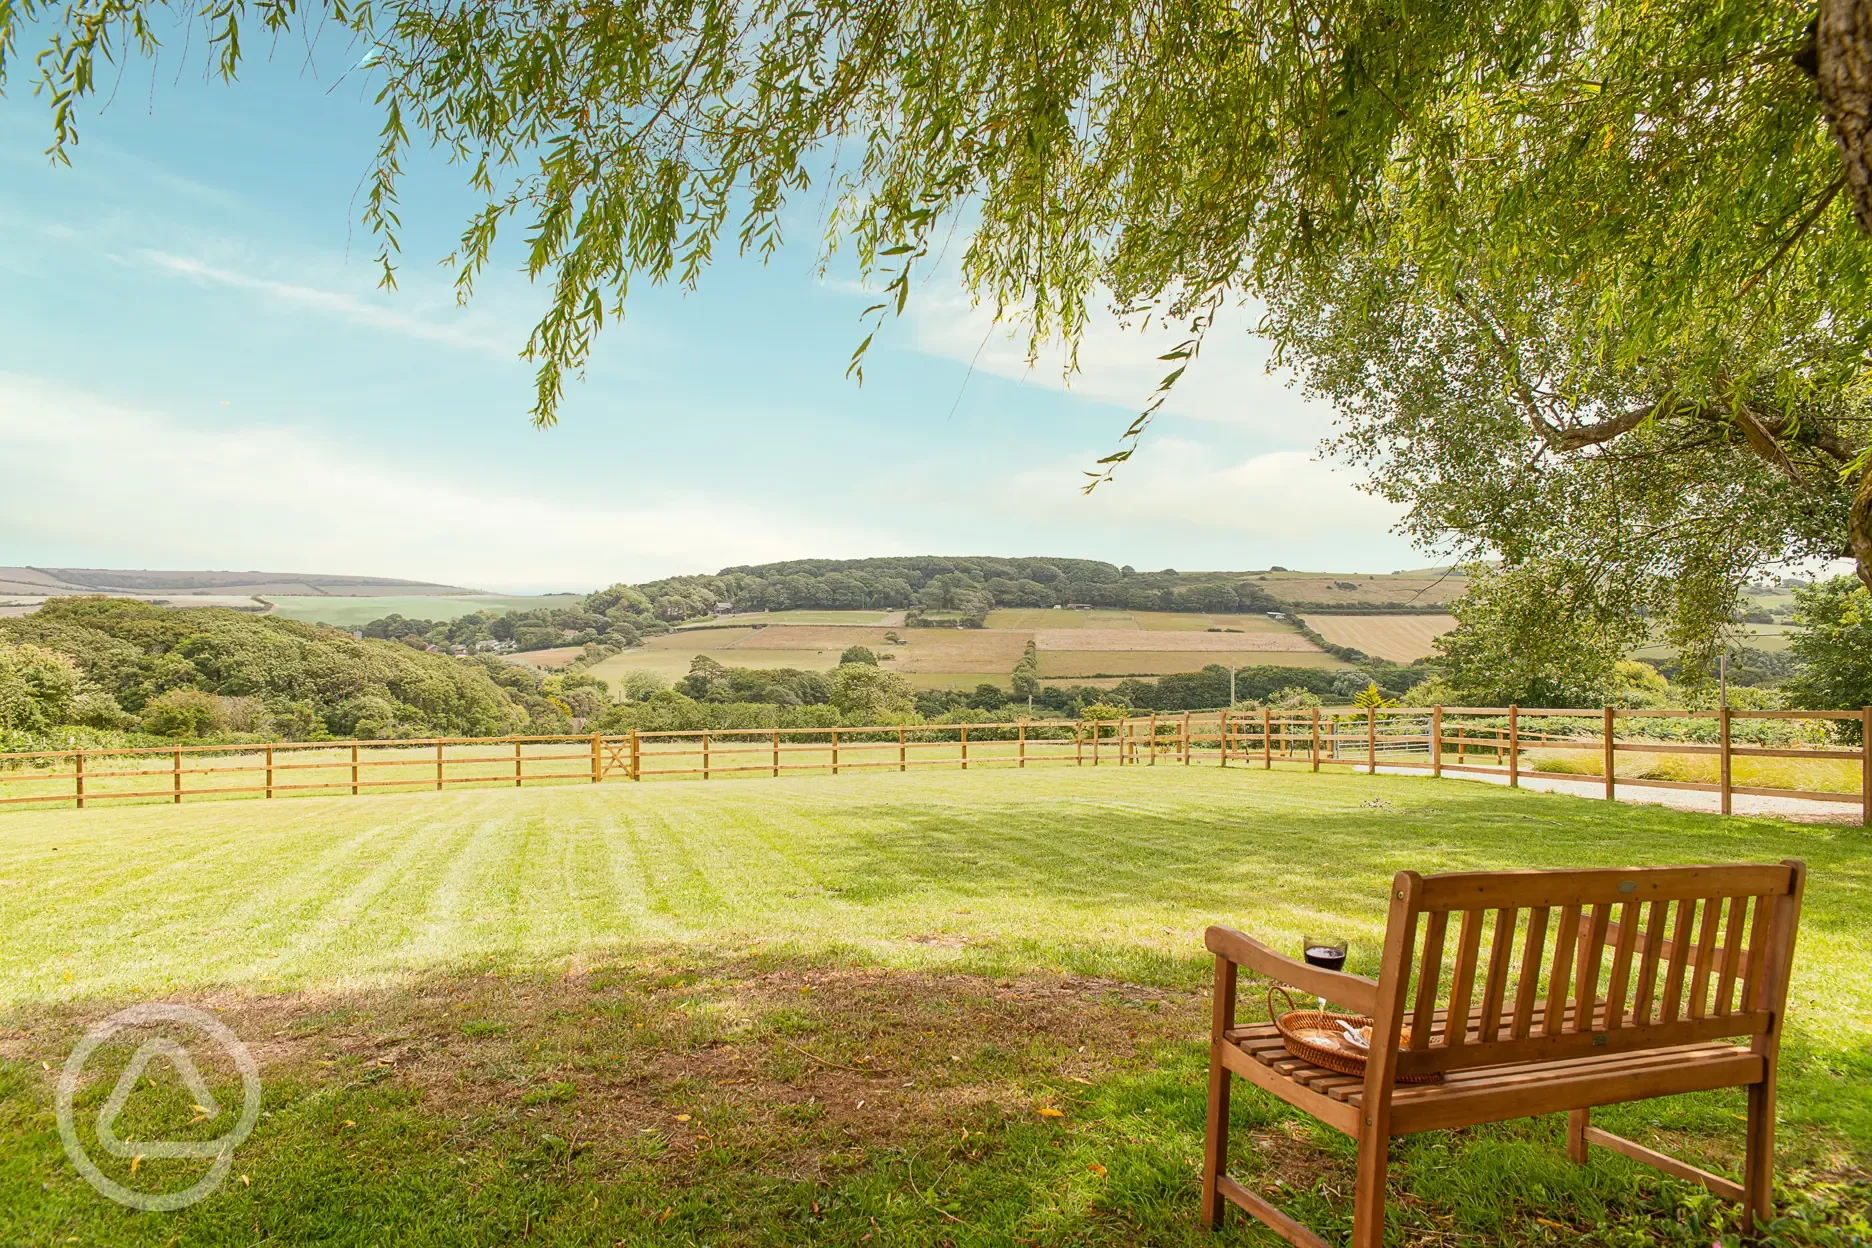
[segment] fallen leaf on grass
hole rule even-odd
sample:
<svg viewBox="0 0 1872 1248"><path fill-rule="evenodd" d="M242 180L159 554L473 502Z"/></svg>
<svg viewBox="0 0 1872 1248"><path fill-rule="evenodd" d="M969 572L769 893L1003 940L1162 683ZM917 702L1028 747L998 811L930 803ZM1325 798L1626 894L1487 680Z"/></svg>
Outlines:
<svg viewBox="0 0 1872 1248"><path fill-rule="evenodd" d="M1107 1168L1097 1162L1089 1164L1088 1168L1091 1172L1103 1178L1107 1173Z"/></svg>
<svg viewBox="0 0 1872 1248"><path fill-rule="evenodd" d="M1056 1108L1050 1107L1043 1107L1038 1110L1039 1115L1043 1117L1054 1118L1060 1118L1064 1116L1062 1111Z"/></svg>
<svg viewBox="0 0 1872 1248"><path fill-rule="evenodd" d="M686 1113L685 1113L675 1115L675 1121L680 1122L687 1122L691 1120L691 1115Z"/></svg>
<svg viewBox="0 0 1872 1248"><path fill-rule="evenodd" d="M133 1176L137 1171L143 1158L141 1154L133 1156L130 1169L130 1172Z"/></svg>

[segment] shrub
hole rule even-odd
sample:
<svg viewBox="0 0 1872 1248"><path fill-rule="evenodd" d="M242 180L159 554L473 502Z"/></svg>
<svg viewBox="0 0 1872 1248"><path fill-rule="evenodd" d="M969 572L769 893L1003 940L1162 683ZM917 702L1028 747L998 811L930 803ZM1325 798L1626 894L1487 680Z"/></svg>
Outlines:
<svg viewBox="0 0 1872 1248"><path fill-rule="evenodd" d="M0 731L33 731L66 722L79 689L79 672L72 660L49 649L35 645L10 645L0 641Z"/></svg>
<svg viewBox="0 0 1872 1248"><path fill-rule="evenodd" d="M144 730L155 735L180 738L209 735L225 728L225 718L220 697L196 689L187 688L172 690L149 702L145 707L142 722Z"/></svg>

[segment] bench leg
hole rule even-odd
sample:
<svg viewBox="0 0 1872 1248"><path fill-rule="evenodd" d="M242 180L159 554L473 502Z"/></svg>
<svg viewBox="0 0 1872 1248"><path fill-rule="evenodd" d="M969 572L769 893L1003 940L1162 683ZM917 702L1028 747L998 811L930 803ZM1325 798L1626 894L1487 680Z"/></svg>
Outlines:
<svg viewBox="0 0 1872 1248"><path fill-rule="evenodd" d="M1586 1133L1589 1126L1589 1109L1580 1109L1568 1112L1567 1135L1567 1153L1570 1159L1577 1164L1586 1165L1588 1157L1588 1142Z"/></svg>
<svg viewBox="0 0 1872 1248"><path fill-rule="evenodd" d="M1212 1043L1208 1092L1201 1214L1202 1224L1217 1231L1221 1228L1227 1201L1218 1186L1227 1166L1227 1139L1232 1074L1223 1063L1216 1043Z"/></svg>
<svg viewBox="0 0 1872 1248"><path fill-rule="evenodd" d="M1349 1248L1383 1248L1389 1140L1388 1134L1367 1129L1359 1138L1355 1194L1354 1226Z"/></svg>
<svg viewBox="0 0 1872 1248"><path fill-rule="evenodd" d="M1746 1142L1743 1181L1743 1232L1750 1235L1773 1216L1773 1165L1776 1099L1772 1073L1767 1080L1747 1087Z"/></svg>

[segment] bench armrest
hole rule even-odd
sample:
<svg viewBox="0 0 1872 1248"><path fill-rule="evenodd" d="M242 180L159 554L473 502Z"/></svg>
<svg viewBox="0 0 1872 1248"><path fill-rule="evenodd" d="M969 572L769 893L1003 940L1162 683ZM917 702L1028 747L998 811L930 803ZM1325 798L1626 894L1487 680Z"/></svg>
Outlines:
<svg viewBox="0 0 1872 1248"><path fill-rule="evenodd" d="M1376 1016L1378 981L1362 976L1320 968L1275 952L1237 930L1212 925L1205 933L1205 947L1224 959L1368 1016Z"/></svg>

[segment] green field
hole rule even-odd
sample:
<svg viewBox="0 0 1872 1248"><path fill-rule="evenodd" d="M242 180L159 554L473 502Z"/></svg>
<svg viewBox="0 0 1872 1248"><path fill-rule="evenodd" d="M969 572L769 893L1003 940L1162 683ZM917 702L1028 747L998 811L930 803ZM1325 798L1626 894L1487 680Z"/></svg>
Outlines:
<svg viewBox="0 0 1872 1248"><path fill-rule="evenodd" d="M1392 871L1804 858L1811 870L1784 1056L1780 1132L1784 1246L1854 1243L1872 1134L1872 856L1859 829L1732 819L1416 778L1162 767L850 775L725 784L613 785L10 815L0 847L0 919L13 934L0 953L0 1240L10 1243L641 1244L1216 1244L1194 1225L1206 1027L1204 925L1227 921L1284 948L1323 925L1351 938L1351 969L1373 973ZM222 1192L180 1214L132 1214L100 1200L65 1163L50 1110L53 1082L81 1024L133 999L203 1004L256 1048L267 1109ZM1553 1117L1404 1139L1393 1149L1392 1224L1401 1244L1709 1245L1724 1229L1708 1200L1607 1153L1571 1167ZM1244 1086L1237 1091L1238 1171L1329 1237L1343 1236L1350 1214L1346 1142ZM1740 1152L1740 1094L1705 1094L1595 1112L1606 1127L1731 1173ZM118 1134L157 1139L199 1119L175 1085L147 1075ZM80 1096L80 1138L129 1049L105 1051ZM202 1162L143 1161L140 1183L182 1187ZM214 1065L206 1073L221 1105L238 1104L238 1088ZM1272 1244L1237 1220L1221 1242ZM105 1172L128 1182L134 1163L104 1157Z"/></svg>
<svg viewBox="0 0 1872 1248"><path fill-rule="evenodd" d="M353 628L394 613L412 619L425 619L442 622L484 610L502 611L573 607L584 599L579 594L527 596L494 595L349 597L327 596L269 596L264 600L274 604L274 613L287 618Z"/></svg>

